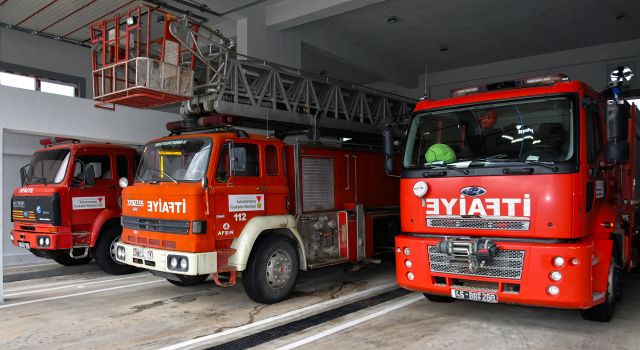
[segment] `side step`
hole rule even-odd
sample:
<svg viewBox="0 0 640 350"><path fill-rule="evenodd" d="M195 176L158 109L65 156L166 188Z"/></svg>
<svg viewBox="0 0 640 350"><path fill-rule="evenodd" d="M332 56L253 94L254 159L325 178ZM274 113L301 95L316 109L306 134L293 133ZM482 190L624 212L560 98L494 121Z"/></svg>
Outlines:
<svg viewBox="0 0 640 350"><path fill-rule="evenodd" d="M86 258L89 254L89 248L90 250L89 242L89 238L90 232L86 231L82 231L78 232L73 232L72 242L72 246L69 252L70 257L74 259L79 259ZM81 254L74 254L74 250L81 249Z"/></svg>
<svg viewBox="0 0 640 350"><path fill-rule="evenodd" d="M236 250L234 249L225 249L217 251L217 272L213 274L213 280L218 286L225 287L231 287L235 285L237 273L236 268L228 265L228 260L231 255L235 254ZM220 279L222 273L223 280ZM228 279L226 274L228 273Z"/></svg>

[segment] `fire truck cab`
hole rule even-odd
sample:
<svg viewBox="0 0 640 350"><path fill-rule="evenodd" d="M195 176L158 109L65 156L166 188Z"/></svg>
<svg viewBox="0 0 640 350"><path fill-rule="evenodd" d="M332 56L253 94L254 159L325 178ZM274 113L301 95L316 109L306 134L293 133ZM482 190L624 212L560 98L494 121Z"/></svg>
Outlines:
<svg viewBox="0 0 640 350"><path fill-rule="evenodd" d="M122 240L117 245L116 256L119 261L140 268L145 268L177 285L186 285L203 282L210 274L218 285L229 286L235 284L236 272L242 271L244 290L255 301L272 304L289 296L294 287L298 271L348 262L363 262L377 253L393 250L393 236L399 226L397 180L387 177L381 166L385 156L381 152L317 145L287 145L278 138L250 134L225 125L214 126L227 121L227 115L200 118L212 122L213 126L194 132L176 132L170 136L150 141L145 147L135 184L123 190Z"/></svg>
<svg viewBox="0 0 640 350"><path fill-rule="evenodd" d="M133 180L137 156L136 150L129 147L110 144L80 142L76 140L56 137L52 139L44 139L40 141L44 147L33 154L31 163L20 169L22 186L14 190L11 202L11 218L13 225L11 240L14 245L30 250L36 256L52 259L61 264L67 266L86 264L94 258L99 267L110 274L123 274L133 272L135 269L114 260L113 248L121 233L120 218L121 204L120 200L121 190L117 185L119 176Z"/></svg>
<svg viewBox="0 0 640 350"><path fill-rule="evenodd" d="M636 108L617 98L608 101L584 82L572 81L562 75L551 75L454 90L452 98L437 101L423 100L417 105L407 135L402 165L400 186L402 234L396 237L397 282L401 287L422 292L432 301L451 301L455 299L561 308L581 309L583 318L606 322L611 319L616 301L621 295L620 275L622 270L635 268L638 263L638 197L636 164L637 136L634 132ZM388 129L384 134L387 153L392 153L393 137Z"/></svg>

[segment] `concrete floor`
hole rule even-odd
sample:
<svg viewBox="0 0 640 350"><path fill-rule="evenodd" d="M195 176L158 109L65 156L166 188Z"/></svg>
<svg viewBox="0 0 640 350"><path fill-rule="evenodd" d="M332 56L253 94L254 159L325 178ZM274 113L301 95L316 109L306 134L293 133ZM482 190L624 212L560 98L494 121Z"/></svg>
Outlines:
<svg viewBox="0 0 640 350"><path fill-rule="evenodd" d="M177 287L146 272L125 276L111 276L102 272L93 265L70 269L54 265L29 266L5 270L5 287L6 303L0 306L0 349L65 349L70 348L111 349L201 348L223 343L395 288L393 284L393 265L387 262L356 272L344 272L341 266L301 274L294 296L289 300L270 306L256 304L246 297L241 285L231 288L220 288L209 282L199 286ZM557 310L464 302L441 304L427 302L419 293L413 293L260 345L257 348L356 349L401 348L406 349L543 349L640 349L640 302L634 296L640 292L640 275L626 275L625 295L612 322L607 324L583 321L577 311Z"/></svg>

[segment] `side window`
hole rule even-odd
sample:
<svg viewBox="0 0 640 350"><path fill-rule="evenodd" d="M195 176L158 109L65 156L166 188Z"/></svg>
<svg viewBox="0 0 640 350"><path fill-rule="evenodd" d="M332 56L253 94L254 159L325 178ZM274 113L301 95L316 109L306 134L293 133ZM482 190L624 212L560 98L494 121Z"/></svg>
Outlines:
<svg viewBox="0 0 640 350"><path fill-rule="evenodd" d="M127 157L123 156L118 156L116 160L118 178L127 177L128 177L128 161Z"/></svg>
<svg viewBox="0 0 640 350"><path fill-rule="evenodd" d="M258 145L250 144L234 143L232 148L230 142L223 145L220 152L216 173L216 180L219 182L226 182L231 175L242 177L256 177L260 176L259 149Z"/></svg>
<svg viewBox="0 0 640 350"><path fill-rule="evenodd" d="M278 155L277 148L272 145L267 145L265 149L266 166L266 170L267 176L278 176Z"/></svg>
<svg viewBox="0 0 640 350"><path fill-rule="evenodd" d="M587 108L586 111L587 140L587 160L589 163L593 163L597 161L597 157L603 145L602 134L602 126L600 116L595 105Z"/></svg>
<svg viewBox="0 0 640 350"><path fill-rule="evenodd" d="M100 156L85 155L75 158L81 161L86 165L93 164L95 172L95 176L96 180L105 179L111 179L112 177L110 158L107 156ZM76 162L74 172L74 177L81 177L84 170L81 164L77 163Z"/></svg>

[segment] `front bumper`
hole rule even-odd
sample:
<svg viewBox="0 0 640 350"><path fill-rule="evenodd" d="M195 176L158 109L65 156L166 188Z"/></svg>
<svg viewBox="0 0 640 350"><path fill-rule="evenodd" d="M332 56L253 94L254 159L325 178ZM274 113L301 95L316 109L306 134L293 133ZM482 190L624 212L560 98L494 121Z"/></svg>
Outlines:
<svg viewBox="0 0 640 350"><path fill-rule="evenodd" d="M19 247L42 250L51 250L70 249L73 242L73 234L70 232L62 232L56 233L32 231L12 230L11 233L11 239L13 244ZM48 238L50 243L47 245L40 245L40 238Z"/></svg>
<svg viewBox="0 0 640 350"><path fill-rule="evenodd" d="M396 278L399 285L404 288L430 294L451 296L452 289L496 293L498 302L547 307L575 309L589 308L604 301L604 291L596 291L592 286L592 278L596 267L592 265L593 258L596 254L592 242L556 243L501 242L496 238L500 250L524 252L520 273L508 278L499 278L453 269L445 272L439 271L434 257L433 267L430 260L429 247L437 244L443 238L422 236L402 235L396 236ZM553 267L553 259L558 256L563 257L566 263L561 268ZM559 271L562 275L561 280L555 281L550 278L552 271ZM548 289L551 285L558 287L560 292L556 295L549 294ZM608 260L600 258L600 264L608 264ZM409 248L409 255L405 255L405 248ZM413 274L413 280L409 279L409 272ZM412 262L407 265L407 259Z"/></svg>
<svg viewBox="0 0 640 350"><path fill-rule="evenodd" d="M123 260L116 253L116 260L125 264L141 268L168 273L187 275L191 276L209 274L217 272L217 252L197 253L190 253L150 248L118 242L116 246L116 252L120 249L124 249L125 255ZM175 256L181 258L186 258L188 261L188 268L184 270L170 269L168 264L170 256ZM152 252L152 258L148 260L143 258L138 258L133 256L133 252L134 248Z"/></svg>

